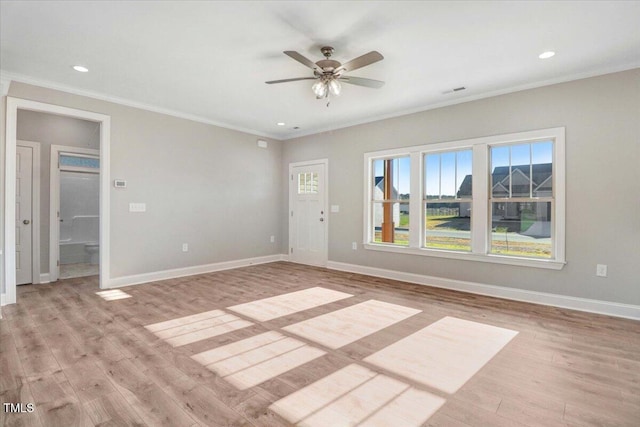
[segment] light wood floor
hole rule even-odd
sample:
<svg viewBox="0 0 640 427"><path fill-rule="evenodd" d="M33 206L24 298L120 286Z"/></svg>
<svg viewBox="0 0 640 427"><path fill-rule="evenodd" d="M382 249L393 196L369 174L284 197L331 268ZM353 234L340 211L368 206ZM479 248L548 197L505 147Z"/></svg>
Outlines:
<svg viewBox="0 0 640 427"><path fill-rule="evenodd" d="M70 279L53 284L18 287L18 304L4 307L0 328L0 394L2 402L35 402L35 413L0 414L0 425L71 426L109 425L188 426L286 426L291 424L268 406L344 368L357 365L383 375L389 381L400 380L418 392L427 391L446 401L423 425L436 426L640 426L640 322L497 299L280 262L123 288L130 298L106 300L97 295L97 277ZM447 394L363 360L447 316L519 332L456 392ZM255 386L241 390L190 357L271 331L272 336L284 335L323 351L321 356ZM286 331L289 325L374 299L422 311L336 349ZM144 326L214 310L222 310L252 324L248 327L175 347L148 330ZM322 287L354 296L267 321L260 321L226 309L232 306L314 287ZM403 427L401 420L391 427Z"/></svg>

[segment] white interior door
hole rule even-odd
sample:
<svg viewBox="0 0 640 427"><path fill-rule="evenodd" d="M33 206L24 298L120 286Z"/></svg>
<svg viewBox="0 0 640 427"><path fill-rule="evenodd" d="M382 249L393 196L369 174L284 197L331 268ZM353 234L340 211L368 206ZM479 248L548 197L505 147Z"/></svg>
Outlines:
<svg viewBox="0 0 640 427"><path fill-rule="evenodd" d="M290 228L290 260L299 263L322 266L326 266L327 260L327 222L325 176L326 168L324 163L294 166L291 169L290 192L291 197Z"/></svg>
<svg viewBox="0 0 640 427"><path fill-rule="evenodd" d="M32 213L33 205L32 200L33 178L33 149L30 147L18 146L16 148L16 210L16 284L21 285L33 282L32 271L32 234L33 230L32 219Z"/></svg>

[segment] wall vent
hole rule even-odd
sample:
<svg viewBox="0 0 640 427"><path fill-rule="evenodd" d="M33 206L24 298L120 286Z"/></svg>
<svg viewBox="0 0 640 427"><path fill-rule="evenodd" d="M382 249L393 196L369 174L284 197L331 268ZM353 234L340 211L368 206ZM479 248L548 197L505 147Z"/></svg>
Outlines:
<svg viewBox="0 0 640 427"><path fill-rule="evenodd" d="M462 86L455 88L442 92L442 94L448 94L461 91L466 90L466 87Z"/></svg>

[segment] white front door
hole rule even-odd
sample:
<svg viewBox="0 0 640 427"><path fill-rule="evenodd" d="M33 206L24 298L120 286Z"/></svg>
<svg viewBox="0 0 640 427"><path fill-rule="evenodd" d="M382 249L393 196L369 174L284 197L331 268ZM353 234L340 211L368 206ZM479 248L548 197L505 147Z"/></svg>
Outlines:
<svg viewBox="0 0 640 427"><path fill-rule="evenodd" d="M32 196L33 182L32 178L33 174L33 151L32 147L17 146L16 150L17 171L16 178L16 280L17 285L33 283L32 272Z"/></svg>
<svg viewBox="0 0 640 427"><path fill-rule="evenodd" d="M327 224L325 176L326 168L324 163L291 166L290 189L291 202L290 207L290 260L299 263L321 266L326 266L327 260Z"/></svg>

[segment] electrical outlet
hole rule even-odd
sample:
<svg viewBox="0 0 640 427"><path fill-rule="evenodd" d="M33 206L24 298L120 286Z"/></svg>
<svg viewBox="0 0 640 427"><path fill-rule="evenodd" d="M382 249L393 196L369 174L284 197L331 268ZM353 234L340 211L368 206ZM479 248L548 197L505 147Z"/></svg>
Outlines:
<svg viewBox="0 0 640 427"><path fill-rule="evenodd" d="M182 246L182 251L184 252L188 252L189 248L188 250L188 245L187 243L183 243Z"/></svg>
<svg viewBox="0 0 640 427"><path fill-rule="evenodd" d="M597 276L602 277L607 277L607 265L601 264L597 264L596 273Z"/></svg>
<svg viewBox="0 0 640 427"><path fill-rule="evenodd" d="M353 250L357 250L357 242L352 242L352 248Z"/></svg>
<svg viewBox="0 0 640 427"><path fill-rule="evenodd" d="M270 236L270 242L273 243L275 242L275 236L271 235L273 236Z"/></svg>

